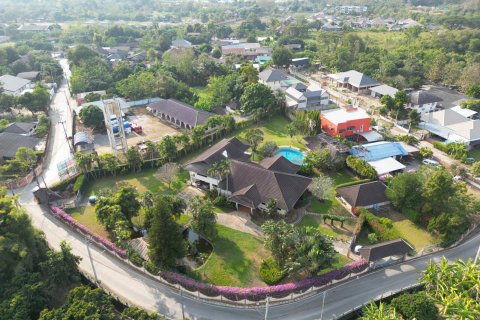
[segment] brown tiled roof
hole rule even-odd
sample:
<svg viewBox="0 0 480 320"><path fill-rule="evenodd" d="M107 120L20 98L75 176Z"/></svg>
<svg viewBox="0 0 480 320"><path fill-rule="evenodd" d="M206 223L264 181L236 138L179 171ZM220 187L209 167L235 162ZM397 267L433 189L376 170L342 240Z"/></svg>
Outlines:
<svg viewBox="0 0 480 320"><path fill-rule="evenodd" d="M337 194L339 195L353 207L351 208L369 206L376 204L387 202L389 201L386 195L386 186L382 183L378 181L373 181L375 182L370 182L356 185L339 188L337 190Z"/></svg>
<svg viewBox="0 0 480 320"><path fill-rule="evenodd" d="M406 242L402 238L369 246L358 249L360 254L365 260L369 261L375 261L387 257L395 255L402 255L408 253L414 249Z"/></svg>
<svg viewBox="0 0 480 320"><path fill-rule="evenodd" d="M202 174L207 174L208 169L214 164L222 160L229 159L248 160L250 156L244 152L250 147L243 143L235 137L227 139L224 139L205 151L201 154L192 160L186 165L186 169ZM226 153L227 157L223 154Z"/></svg>
<svg viewBox="0 0 480 320"><path fill-rule="evenodd" d="M276 199L278 208L290 211L296 203L306 190L311 182L310 178L294 174L271 170L265 168L255 163L231 160L231 171L229 179L229 188L234 194L250 186L255 185L262 202L266 203L270 199Z"/></svg>
<svg viewBox="0 0 480 320"><path fill-rule="evenodd" d="M293 174L298 172L300 168L300 166L294 164L282 156L276 156L274 157L264 158L259 164L266 169L283 172L287 173L291 173Z"/></svg>
<svg viewBox="0 0 480 320"><path fill-rule="evenodd" d="M178 101L173 99L162 99L161 101L149 104L148 107L154 110L161 112L170 116L192 127L203 124L212 114L208 112L194 108L194 107L184 103Z"/></svg>
<svg viewBox="0 0 480 320"><path fill-rule="evenodd" d="M262 202L261 197L256 186L257 185L250 185L246 187L235 192L230 196L230 200L231 200L240 204L246 206L250 208L255 208Z"/></svg>

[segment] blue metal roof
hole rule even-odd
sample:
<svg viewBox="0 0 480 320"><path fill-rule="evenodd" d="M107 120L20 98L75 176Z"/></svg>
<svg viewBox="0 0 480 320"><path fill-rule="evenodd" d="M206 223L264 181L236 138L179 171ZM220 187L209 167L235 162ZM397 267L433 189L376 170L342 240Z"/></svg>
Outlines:
<svg viewBox="0 0 480 320"><path fill-rule="evenodd" d="M77 132L74 136L74 146L81 145L85 145L90 143L90 140L88 135L86 132L80 131L81 132Z"/></svg>
<svg viewBox="0 0 480 320"><path fill-rule="evenodd" d="M360 145L352 147L351 154L356 157L360 158L366 161L373 161L383 159L389 157L402 156L406 156L409 154L402 145L398 142L394 142L382 141L368 144Z"/></svg>

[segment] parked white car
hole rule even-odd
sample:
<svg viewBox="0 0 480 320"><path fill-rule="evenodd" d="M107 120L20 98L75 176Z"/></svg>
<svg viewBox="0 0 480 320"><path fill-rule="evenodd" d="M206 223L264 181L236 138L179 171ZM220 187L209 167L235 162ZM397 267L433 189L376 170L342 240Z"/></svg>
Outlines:
<svg viewBox="0 0 480 320"><path fill-rule="evenodd" d="M423 164L428 165L438 166L441 164L438 161L430 159L423 159L422 162Z"/></svg>

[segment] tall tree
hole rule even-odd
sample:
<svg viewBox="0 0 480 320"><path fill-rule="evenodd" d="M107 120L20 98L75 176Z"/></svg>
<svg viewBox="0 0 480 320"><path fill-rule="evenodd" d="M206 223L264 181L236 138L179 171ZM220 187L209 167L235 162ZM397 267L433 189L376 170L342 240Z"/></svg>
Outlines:
<svg viewBox="0 0 480 320"><path fill-rule="evenodd" d="M170 188L172 183L177 179L177 176L180 170L180 167L175 163L166 163L161 167L159 168L155 174L155 177L159 180L165 183L167 183L169 188Z"/></svg>
<svg viewBox="0 0 480 320"><path fill-rule="evenodd" d="M216 237L217 233L215 226L216 224L216 214L213 210L213 206L212 202L208 199L204 199L198 196L190 199L188 206L188 210L192 216L192 225L193 229L207 238L212 239Z"/></svg>
<svg viewBox="0 0 480 320"><path fill-rule="evenodd" d="M171 206L169 204L166 198L159 196L155 200L155 204L152 210L152 217L150 229L148 230L149 242L149 257L154 264L166 269L171 269L175 267L176 263L176 259L183 256L184 250L183 238L180 232L180 228L173 218Z"/></svg>
<svg viewBox="0 0 480 320"><path fill-rule="evenodd" d="M261 83L254 83L247 86L244 91L240 99L241 107L242 111L248 114L252 113L254 110L261 109L265 111L275 105L275 97L269 87Z"/></svg>
<svg viewBox="0 0 480 320"><path fill-rule="evenodd" d="M104 115L101 109L98 107L94 105L89 105L82 108L79 114L80 119L84 125L88 127L93 128L99 127L104 125Z"/></svg>
<svg viewBox="0 0 480 320"><path fill-rule="evenodd" d="M133 169L131 170L135 173L137 170L141 170L141 168L143 164L143 160L137 148L132 146L127 151L126 156L128 165Z"/></svg>
<svg viewBox="0 0 480 320"><path fill-rule="evenodd" d="M266 247L271 251L273 257L279 266L283 268L288 258L291 247L291 244L294 231L294 226L286 223L282 220L277 222L270 220L265 222L262 226L262 231L264 232L265 236L264 242Z"/></svg>
<svg viewBox="0 0 480 320"><path fill-rule="evenodd" d="M272 60L274 64L280 67L284 67L287 68L289 67L291 63L291 59L293 58L293 52L289 49L285 47L281 46L274 48L272 55Z"/></svg>

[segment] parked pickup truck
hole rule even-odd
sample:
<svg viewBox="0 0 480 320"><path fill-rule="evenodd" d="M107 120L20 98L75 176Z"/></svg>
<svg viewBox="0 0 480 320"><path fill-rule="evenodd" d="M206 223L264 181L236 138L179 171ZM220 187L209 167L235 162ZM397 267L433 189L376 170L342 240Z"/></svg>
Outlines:
<svg viewBox="0 0 480 320"><path fill-rule="evenodd" d="M134 122L132 122L131 125L131 129L138 134L142 133L143 129L142 131L142 127Z"/></svg>

